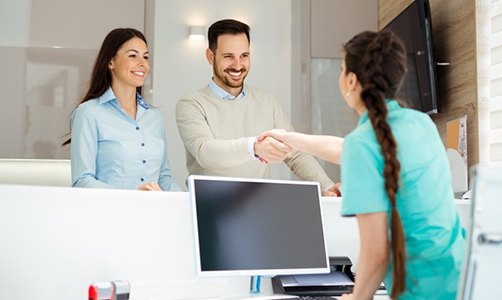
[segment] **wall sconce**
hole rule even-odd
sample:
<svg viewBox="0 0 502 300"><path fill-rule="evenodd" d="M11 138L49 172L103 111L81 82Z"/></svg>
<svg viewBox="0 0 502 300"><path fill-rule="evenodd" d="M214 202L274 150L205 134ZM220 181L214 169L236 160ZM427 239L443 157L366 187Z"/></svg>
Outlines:
<svg viewBox="0 0 502 300"><path fill-rule="evenodd" d="M190 26L189 29L189 39L192 40L204 40L205 38L205 28L202 26Z"/></svg>

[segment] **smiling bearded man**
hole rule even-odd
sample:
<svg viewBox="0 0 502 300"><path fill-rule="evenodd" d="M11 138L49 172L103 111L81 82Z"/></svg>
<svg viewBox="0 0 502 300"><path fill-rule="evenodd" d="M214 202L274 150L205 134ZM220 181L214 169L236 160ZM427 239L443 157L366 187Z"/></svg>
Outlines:
<svg viewBox="0 0 502 300"><path fill-rule="evenodd" d="M326 195L331 195L334 184L313 157L304 153L293 153L290 147L271 137L259 141L257 138L261 133L274 128L281 128L291 131L293 128L278 101L270 92L248 86L244 82L250 68L250 45L249 26L239 21L229 19L218 21L211 25L208 31L209 48L205 51L208 62L213 68L213 77L209 84L201 89L179 100L176 109L176 117L178 129L186 150L186 164L189 174L242 177L269 178L269 163L284 162L299 179L319 182Z"/></svg>

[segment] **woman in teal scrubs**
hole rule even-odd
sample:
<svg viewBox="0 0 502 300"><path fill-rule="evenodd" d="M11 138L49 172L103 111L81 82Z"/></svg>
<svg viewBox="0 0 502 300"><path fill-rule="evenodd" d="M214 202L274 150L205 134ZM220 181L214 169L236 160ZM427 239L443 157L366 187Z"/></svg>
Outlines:
<svg viewBox="0 0 502 300"><path fill-rule="evenodd" d="M355 287L352 295L345 295L340 299L371 299L382 281L386 283L391 299L455 299L464 252L464 233L454 203L450 172L445 150L434 124L426 114L402 107L395 98L406 72L406 53L402 42L390 31L377 32L362 32L351 39L344 47L344 57L339 83L344 99L360 116L357 128L344 139L333 137L307 135L279 130L266 131L262 136L272 136L299 150L309 152L321 158L338 163L341 155L342 214L348 216L353 215L357 217L361 243Z"/></svg>

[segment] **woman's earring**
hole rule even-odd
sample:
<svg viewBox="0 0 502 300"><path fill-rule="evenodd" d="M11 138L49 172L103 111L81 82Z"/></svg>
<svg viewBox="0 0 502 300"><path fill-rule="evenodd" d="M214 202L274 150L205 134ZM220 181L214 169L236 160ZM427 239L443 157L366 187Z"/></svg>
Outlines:
<svg viewBox="0 0 502 300"><path fill-rule="evenodd" d="M350 97L351 95L351 90L349 90L346 94L347 97Z"/></svg>

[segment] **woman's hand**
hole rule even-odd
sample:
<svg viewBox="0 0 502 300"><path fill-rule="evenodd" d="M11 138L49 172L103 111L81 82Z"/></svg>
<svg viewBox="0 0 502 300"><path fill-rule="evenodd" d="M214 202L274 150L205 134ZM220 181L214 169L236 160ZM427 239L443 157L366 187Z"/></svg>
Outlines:
<svg viewBox="0 0 502 300"><path fill-rule="evenodd" d="M351 300L353 299L353 295L351 294L344 294L339 298L337 299L346 300Z"/></svg>
<svg viewBox="0 0 502 300"><path fill-rule="evenodd" d="M161 189L158 183L152 182L148 183L146 183L138 187L138 190L153 191L161 191Z"/></svg>
<svg viewBox="0 0 502 300"><path fill-rule="evenodd" d="M292 154L293 150L289 146L278 140L272 137L268 136L261 140L256 140L254 146L254 151L261 161L265 163L276 163L281 162Z"/></svg>
<svg viewBox="0 0 502 300"><path fill-rule="evenodd" d="M258 137L258 141L262 141L266 138L268 137L272 137L277 140L286 144L287 144L286 137L286 130L282 129L273 129L263 133Z"/></svg>

